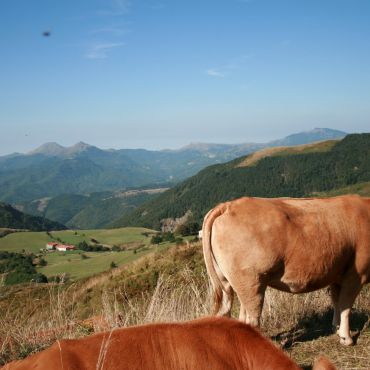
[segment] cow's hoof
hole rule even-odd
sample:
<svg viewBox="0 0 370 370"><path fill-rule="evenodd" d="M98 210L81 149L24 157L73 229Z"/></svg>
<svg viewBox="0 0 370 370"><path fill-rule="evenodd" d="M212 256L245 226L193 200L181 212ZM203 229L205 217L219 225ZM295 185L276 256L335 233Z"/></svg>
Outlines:
<svg viewBox="0 0 370 370"><path fill-rule="evenodd" d="M346 338L342 337L340 337L340 344L347 346L352 346L354 343L351 337Z"/></svg>

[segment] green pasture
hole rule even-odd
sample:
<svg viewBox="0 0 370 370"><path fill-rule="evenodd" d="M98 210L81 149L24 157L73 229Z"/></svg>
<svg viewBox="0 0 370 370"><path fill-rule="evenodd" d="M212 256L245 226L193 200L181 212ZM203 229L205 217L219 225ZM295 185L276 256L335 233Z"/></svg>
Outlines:
<svg viewBox="0 0 370 370"><path fill-rule="evenodd" d="M45 232L16 232L0 238L0 251L22 252L23 251L38 253L44 248L47 242L60 240L65 243L76 245L83 241L92 244L92 238L98 242L96 243L112 246L114 245L132 247L124 251L116 252L86 252L79 250L63 252L54 251L44 253L43 257L47 262L47 266L39 267L38 271L49 277L54 276L59 276L67 273L72 280L76 280L109 270L113 261L118 266L134 261L140 257L157 250L163 250L175 244L168 243L162 243L158 246L154 246L150 244L151 235L156 232L150 229L130 227L130 228L87 230L69 230L52 232L48 234ZM80 256L83 254L89 258L84 259Z"/></svg>
<svg viewBox="0 0 370 370"><path fill-rule="evenodd" d="M23 250L36 253L40 251L41 248L45 248L46 242L56 241L57 238L66 243L75 245L85 240L87 243L91 243L91 238L95 239L98 243L108 245L123 245L136 242L143 244L149 244L151 238L142 234L145 233L154 233L155 231L149 229L129 227L131 228L87 230L71 230L51 232L50 236L45 232L18 232L10 234L4 237L0 238L0 251L5 251L20 252Z"/></svg>
<svg viewBox="0 0 370 370"><path fill-rule="evenodd" d="M44 248L47 242L51 241L50 237L44 232L15 232L17 233L8 234L7 236L0 238L0 251L21 252L24 250L28 252L32 252L36 253L40 251L40 248Z"/></svg>
<svg viewBox="0 0 370 370"><path fill-rule="evenodd" d="M57 231L51 233L54 238L59 238L68 243L77 244L82 241L91 242L92 238L96 240L99 244L116 245L120 245L128 243L138 242L147 244L150 239L142 233L155 233L155 231L153 230L142 228L130 227L128 228L108 229L86 230L77 230Z"/></svg>
<svg viewBox="0 0 370 370"><path fill-rule="evenodd" d="M76 280L94 275L101 272L109 270L112 262L113 262L118 266L129 263L149 253L159 250L163 250L169 246L168 243L157 246L145 247L141 249L138 249L136 253L132 250L117 252L85 252L79 251L57 252L49 252L44 258L48 263L45 267L38 268L38 271L44 274L48 277L55 276L59 276L65 273L69 275L72 280ZM84 260L80 255L85 254L88 258Z"/></svg>

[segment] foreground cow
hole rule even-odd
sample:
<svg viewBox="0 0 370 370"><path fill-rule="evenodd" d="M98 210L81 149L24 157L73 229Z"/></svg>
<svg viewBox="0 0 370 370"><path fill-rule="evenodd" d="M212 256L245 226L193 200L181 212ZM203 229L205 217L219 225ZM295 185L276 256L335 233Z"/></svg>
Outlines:
<svg viewBox="0 0 370 370"><path fill-rule="evenodd" d="M236 292L241 304L240 319L255 326L259 325L265 290L269 286L286 292L301 293L313 291L330 285L334 311L333 325L339 328L338 332L342 344L349 345L353 343L350 336L349 319L350 310L363 285L370 281L370 198L362 198L358 196L342 196L333 198L319 199L299 199L279 198L275 199L255 198L244 198L221 204L212 210L206 215L203 226L203 251L208 273L212 283L215 302L215 313L219 315L230 315L233 293Z"/></svg>
<svg viewBox="0 0 370 370"><path fill-rule="evenodd" d="M56 343L48 349L24 360L11 363L5 366L3 370L124 370L177 370L181 369L196 370L210 369L215 370L269 370L299 370L298 366L287 356L253 328L238 321L224 318L207 318L186 323L172 324L156 324L122 329L118 329L77 340L64 340ZM321 358L314 366L314 370L336 370L325 358Z"/></svg>

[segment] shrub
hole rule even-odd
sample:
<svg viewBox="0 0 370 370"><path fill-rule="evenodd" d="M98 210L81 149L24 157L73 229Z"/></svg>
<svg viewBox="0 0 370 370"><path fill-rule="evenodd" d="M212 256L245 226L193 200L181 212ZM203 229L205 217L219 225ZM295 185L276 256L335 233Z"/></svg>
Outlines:
<svg viewBox="0 0 370 370"><path fill-rule="evenodd" d="M195 221L192 220L178 226L176 230L180 235L185 236L193 235L197 235L200 229L199 223Z"/></svg>
<svg viewBox="0 0 370 370"><path fill-rule="evenodd" d="M151 239L151 244L161 244L159 243L163 242L163 237L159 234L155 234L157 235L153 235Z"/></svg>

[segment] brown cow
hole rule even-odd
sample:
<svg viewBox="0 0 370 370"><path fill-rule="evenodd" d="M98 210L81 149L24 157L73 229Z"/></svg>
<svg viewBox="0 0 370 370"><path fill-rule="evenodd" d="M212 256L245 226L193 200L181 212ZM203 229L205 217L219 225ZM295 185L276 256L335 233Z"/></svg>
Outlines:
<svg viewBox="0 0 370 370"><path fill-rule="evenodd" d="M350 335L349 320L350 310L363 285L370 281L370 199L352 195L325 199L257 198L242 198L218 205L206 215L203 225L203 249L206 266L212 283L215 303L215 314L220 315L230 315L234 290L241 302L240 319L255 326L259 325L265 290L269 286L286 292L301 293L313 291L330 285L334 311L333 325L339 328L337 332L341 339L341 343L347 345L354 344Z"/></svg>
<svg viewBox="0 0 370 370"><path fill-rule="evenodd" d="M286 355L271 342L250 326L235 320L214 317L202 319L185 323L163 324L155 324L114 330L75 340L64 340L56 343L48 349L21 361L13 362L5 366L2 370L75 370L79 369L90 370L145 370L176 370L180 369L199 370L209 369L216 370L280 370L299 370L298 366ZM314 370L335 370L328 360L322 358L314 365Z"/></svg>

